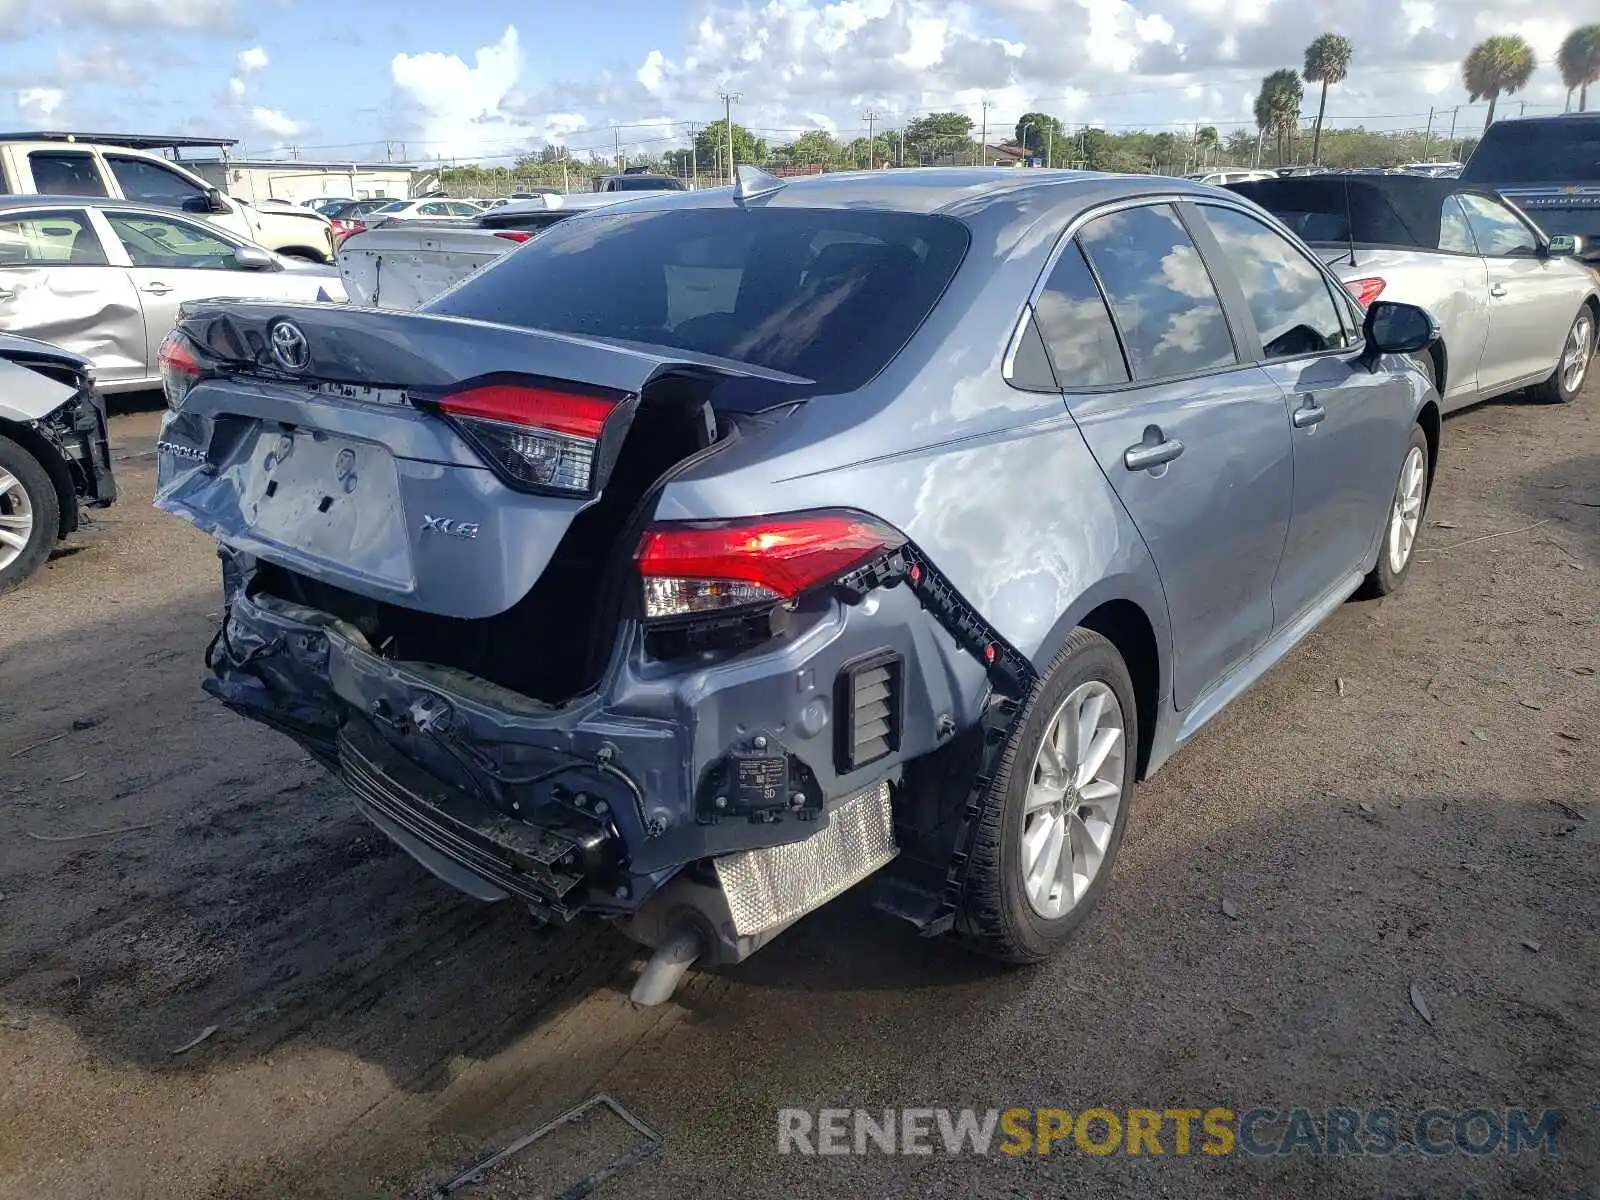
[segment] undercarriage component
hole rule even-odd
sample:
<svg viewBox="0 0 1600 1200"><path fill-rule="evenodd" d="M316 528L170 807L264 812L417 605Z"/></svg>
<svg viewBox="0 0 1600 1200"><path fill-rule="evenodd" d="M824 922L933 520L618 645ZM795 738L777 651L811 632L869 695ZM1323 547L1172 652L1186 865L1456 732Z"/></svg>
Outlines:
<svg viewBox="0 0 1600 1200"><path fill-rule="evenodd" d="M668 1000L690 967L705 951L705 938L694 925L685 925L658 946L631 991L630 998L635 1004L647 1007L659 1005Z"/></svg>
<svg viewBox="0 0 1600 1200"><path fill-rule="evenodd" d="M712 860L710 871L690 868L653 895L622 927L630 936L648 946L667 947L688 928L699 930L703 956L713 965L743 961L805 914L816 909L888 863L897 852L892 829L891 788L883 782L847 798L831 812L828 824L800 842L726 855Z"/></svg>

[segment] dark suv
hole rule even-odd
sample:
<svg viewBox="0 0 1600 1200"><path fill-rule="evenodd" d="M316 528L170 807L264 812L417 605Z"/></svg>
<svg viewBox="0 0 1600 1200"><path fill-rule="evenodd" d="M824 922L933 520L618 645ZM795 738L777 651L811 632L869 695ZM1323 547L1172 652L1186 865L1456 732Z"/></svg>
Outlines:
<svg viewBox="0 0 1600 1200"><path fill-rule="evenodd" d="M1600 112L1498 121L1489 128L1461 174L1461 181L1493 188L1517 205L1548 234L1573 234L1583 239L1578 254L1587 262L1600 264Z"/></svg>

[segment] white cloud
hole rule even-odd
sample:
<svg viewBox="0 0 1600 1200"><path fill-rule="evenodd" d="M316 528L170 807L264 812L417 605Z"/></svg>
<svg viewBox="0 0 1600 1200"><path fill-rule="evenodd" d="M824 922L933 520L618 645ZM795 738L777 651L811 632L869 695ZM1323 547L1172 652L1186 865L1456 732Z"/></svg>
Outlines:
<svg viewBox="0 0 1600 1200"><path fill-rule="evenodd" d="M61 105L65 97L62 89L54 87L36 86L18 90L16 94L16 104L20 114L27 120L42 121L51 117Z"/></svg>
<svg viewBox="0 0 1600 1200"><path fill-rule="evenodd" d="M237 55L236 64L239 75L246 75L263 69L268 66L270 60L266 51L260 45L242 51Z"/></svg>
<svg viewBox="0 0 1600 1200"><path fill-rule="evenodd" d="M394 84L416 108L426 155L448 157L481 155L495 152L485 144L498 141L503 144L538 134L529 121L512 116L506 105L514 96L524 61L515 26L507 26L498 43L477 49L470 67L457 55L440 52L395 55L390 66Z"/></svg>
<svg viewBox="0 0 1600 1200"><path fill-rule="evenodd" d="M949 23L945 18L929 16L911 16L906 21L910 43L906 49L895 56L897 62L914 70L925 70L934 66L942 59L949 29Z"/></svg>
<svg viewBox="0 0 1600 1200"><path fill-rule="evenodd" d="M243 100L246 90L246 86L243 79L236 76L230 78L228 82L228 93L231 101L237 103Z"/></svg>
<svg viewBox="0 0 1600 1200"><path fill-rule="evenodd" d="M648 92L655 93L659 91L665 71L668 65L666 58L660 50L652 49L647 56L645 62L636 73L637 80Z"/></svg>
<svg viewBox="0 0 1600 1200"><path fill-rule="evenodd" d="M281 111L258 106L252 109L250 114L253 125L261 132L281 138L293 137L300 131L301 125L287 116Z"/></svg>
<svg viewBox="0 0 1600 1200"><path fill-rule="evenodd" d="M59 0L59 14L69 18L137 28L151 27L205 30L223 32L232 29L237 21L233 0Z"/></svg>

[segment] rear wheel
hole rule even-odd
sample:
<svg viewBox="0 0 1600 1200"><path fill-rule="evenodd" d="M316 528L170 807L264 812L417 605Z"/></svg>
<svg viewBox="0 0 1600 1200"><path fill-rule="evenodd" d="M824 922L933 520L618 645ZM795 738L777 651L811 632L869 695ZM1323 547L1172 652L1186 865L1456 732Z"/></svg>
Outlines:
<svg viewBox="0 0 1600 1200"><path fill-rule="evenodd" d="M60 525L59 500L46 470L26 449L7 438L0 437L0 593L15 588L40 568L57 538Z"/></svg>
<svg viewBox="0 0 1600 1200"><path fill-rule="evenodd" d="M1594 354L1596 326L1593 310L1585 304L1575 319L1555 369L1547 380L1529 390L1533 398L1549 403L1570 403L1581 389Z"/></svg>
<svg viewBox="0 0 1600 1200"><path fill-rule="evenodd" d="M1426 435L1420 426L1415 426L1402 465L1387 520L1376 566L1367 576L1362 589L1364 596L1375 597L1391 594L1401 587L1409 571L1429 492L1429 447Z"/></svg>
<svg viewBox="0 0 1600 1200"><path fill-rule="evenodd" d="M1128 818L1136 769L1137 713L1130 675L1115 647L1101 635L1082 628L1075 629L1040 684L1006 748L979 822L957 927L973 949L1013 963L1037 961L1060 949L1100 900L1117 855Z"/></svg>

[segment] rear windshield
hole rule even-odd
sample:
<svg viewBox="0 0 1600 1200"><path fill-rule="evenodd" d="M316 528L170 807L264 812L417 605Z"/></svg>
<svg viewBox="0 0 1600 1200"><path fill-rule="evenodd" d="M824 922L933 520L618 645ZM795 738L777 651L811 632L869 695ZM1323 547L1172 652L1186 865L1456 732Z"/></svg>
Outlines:
<svg viewBox="0 0 1600 1200"><path fill-rule="evenodd" d="M544 330L632 341L722 357L803 377L830 391L851 391L865 383L892 359L937 302L965 253L970 238L964 224L943 216L857 210L726 207L593 214L561 223L427 305L428 311Z"/></svg>
<svg viewBox="0 0 1600 1200"><path fill-rule="evenodd" d="M620 176L609 179L606 183L606 191L639 191L686 190L681 182L675 178L654 176Z"/></svg>
<svg viewBox="0 0 1600 1200"><path fill-rule="evenodd" d="M531 232L539 232L572 215L568 213L556 211L546 211L502 212L491 209L478 219L477 225L482 228Z"/></svg>
<svg viewBox="0 0 1600 1200"><path fill-rule="evenodd" d="M1307 243L1358 243L1410 246L1437 249L1439 241L1441 205L1448 191L1434 181L1411 177L1392 187L1364 180L1325 176L1270 180L1236 184L1229 188L1264 208Z"/></svg>
<svg viewBox="0 0 1600 1200"><path fill-rule="evenodd" d="M1512 185L1519 183L1600 183L1600 119L1582 120L1520 121L1493 125L1487 132L1461 174L1462 181Z"/></svg>

